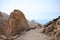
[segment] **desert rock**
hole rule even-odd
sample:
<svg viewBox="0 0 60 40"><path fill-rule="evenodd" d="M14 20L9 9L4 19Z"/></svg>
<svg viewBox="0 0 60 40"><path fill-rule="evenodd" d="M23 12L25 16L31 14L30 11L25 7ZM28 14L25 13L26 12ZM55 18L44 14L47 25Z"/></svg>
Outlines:
<svg viewBox="0 0 60 40"><path fill-rule="evenodd" d="M59 38L60 38L60 15L59 17L55 19L52 21L51 21L47 24L45 26L43 30L43 33L47 34L51 36L53 36Z"/></svg>
<svg viewBox="0 0 60 40"><path fill-rule="evenodd" d="M11 38L12 36L16 36L17 35L22 33L20 32L23 32L25 30L29 30L29 26L25 17L23 13L19 10L14 10L9 17L7 23L7 27L6 34L7 38Z"/></svg>

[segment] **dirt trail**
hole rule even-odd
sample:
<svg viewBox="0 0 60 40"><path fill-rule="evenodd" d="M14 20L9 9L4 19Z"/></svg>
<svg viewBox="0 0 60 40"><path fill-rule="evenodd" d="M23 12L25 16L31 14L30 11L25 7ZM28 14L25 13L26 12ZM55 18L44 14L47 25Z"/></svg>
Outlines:
<svg viewBox="0 0 60 40"><path fill-rule="evenodd" d="M35 30L31 30L25 33L15 40L50 40L52 38L45 35L46 34L41 33L42 29L33 29Z"/></svg>

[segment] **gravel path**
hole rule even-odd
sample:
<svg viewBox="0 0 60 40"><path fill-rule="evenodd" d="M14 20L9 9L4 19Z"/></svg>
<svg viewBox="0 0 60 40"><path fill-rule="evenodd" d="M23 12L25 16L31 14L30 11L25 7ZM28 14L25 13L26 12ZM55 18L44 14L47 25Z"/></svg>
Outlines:
<svg viewBox="0 0 60 40"><path fill-rule="evenodd" d="M33 29L35 30L31 30L25 33L15 40L50 40L51 38L47 36L46 35L41 33L42 29Z"/></svg>

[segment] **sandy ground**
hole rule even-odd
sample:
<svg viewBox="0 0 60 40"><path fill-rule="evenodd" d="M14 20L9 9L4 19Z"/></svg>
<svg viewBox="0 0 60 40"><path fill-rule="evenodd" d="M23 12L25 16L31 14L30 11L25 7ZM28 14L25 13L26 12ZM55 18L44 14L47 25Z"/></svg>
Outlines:
<svg viewBox="0 0 60 40"><path fill-rule="evenodd" d="M18 38L15 40L50 40L52 38L45 35L46 34L41 33L42 29L34 29L32 30L31 30L27 32L26 32L23 34Z"/></svg>

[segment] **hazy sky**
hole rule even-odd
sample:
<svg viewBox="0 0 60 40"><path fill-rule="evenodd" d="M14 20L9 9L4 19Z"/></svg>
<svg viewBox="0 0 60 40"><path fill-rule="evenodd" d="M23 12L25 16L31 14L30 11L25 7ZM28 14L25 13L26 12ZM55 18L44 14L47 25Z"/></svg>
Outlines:
<svg viewBox="0 0 60 40"><path fill-rule="evenodd" d="M33 20L31 19L38 20L50 20L55 18L59 16L60 16L60 0L0 0L0 11L5 12L5 13L10 14L14 9L18 9L22 11L25 15L28 20Z"/></svg>

